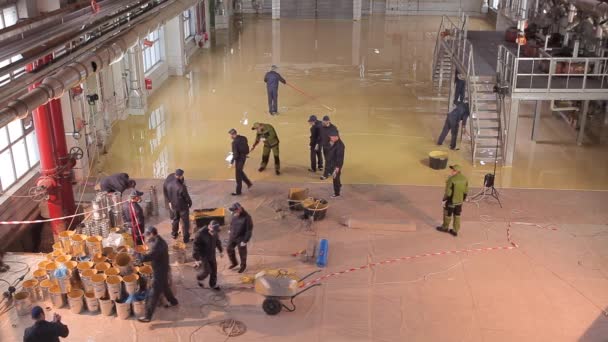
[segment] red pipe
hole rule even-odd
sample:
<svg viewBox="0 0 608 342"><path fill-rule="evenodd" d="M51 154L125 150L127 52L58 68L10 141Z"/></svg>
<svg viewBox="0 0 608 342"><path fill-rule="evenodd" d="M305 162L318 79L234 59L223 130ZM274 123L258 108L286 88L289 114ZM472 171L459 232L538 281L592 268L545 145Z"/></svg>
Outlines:
<svg viewBox="0 0 608 342"><path fill-rule="evenodd" d="M49 112L49 108L48 103L40 106L32 111L32 117L36 133L40 159L40 172L42 176L37 183L42 184L47 187L49 198L47 202L50 218L58 218L63 216L60 194L55 179L57 168L53 140L53 134ZM46 57L26 66L26 71L32 72L47 63L50 60ZM60 231L65 230L65 222L59 221L52 221L51 225L54 235L58 235ZM40 82L29 87L30 91L40 85Z"/></svg>

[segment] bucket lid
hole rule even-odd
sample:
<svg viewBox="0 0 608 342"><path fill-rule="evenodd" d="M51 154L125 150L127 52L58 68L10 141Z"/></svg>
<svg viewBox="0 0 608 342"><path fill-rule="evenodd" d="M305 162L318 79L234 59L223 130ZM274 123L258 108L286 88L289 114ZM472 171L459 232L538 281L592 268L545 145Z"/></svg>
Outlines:
<svg viewBox="0 0 608 342"><path fill-rule="evenodd" d="M34 287L38 285L38 280L34 279L29 279L23 282L23 287L26 288L30 288Z"/></svg>
<svg viewBox="0 0 608 342"><path fill-rule="evenodd" d="M71 298L79 298L83 296L85 292L79 289L75 289L71 291L66 295Z"/></svg>

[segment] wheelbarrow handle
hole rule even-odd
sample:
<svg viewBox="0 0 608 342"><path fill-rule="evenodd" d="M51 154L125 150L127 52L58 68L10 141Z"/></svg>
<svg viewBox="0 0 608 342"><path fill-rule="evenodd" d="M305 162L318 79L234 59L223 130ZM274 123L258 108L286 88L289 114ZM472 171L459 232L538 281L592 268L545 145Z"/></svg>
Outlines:
<svg viewBox="0 0 608 342"><path fill-rule="evenodd" d="M319 273L317 272L321 272L321 270L317 270L315 271L314 271L303 277L299 280L300 282L313 275L314 274Z"/></svg>
<svg viewBox="0 0 608 342"><path fill-rule="evenodd" d="M294 299L301 294L305 292L314 287L320 286L323 284L317 283L310 286L295 294L292 298L292 300Z"/></svg>

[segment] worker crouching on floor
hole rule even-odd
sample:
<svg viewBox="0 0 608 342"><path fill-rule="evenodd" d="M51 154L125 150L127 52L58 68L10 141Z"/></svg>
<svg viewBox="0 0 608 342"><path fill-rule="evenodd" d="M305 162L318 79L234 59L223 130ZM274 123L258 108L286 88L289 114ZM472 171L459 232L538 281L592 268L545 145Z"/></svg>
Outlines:
<svg viewBox="0 0 608 342"><path fill-rule="evenodd" d="M240 267L238 271L239 273L243 273L246 269L247 265L247 245L252 236L253 226L253 222L251 217L243 207L238 203L234 203L229 209L233 215L232 220L230 225L229 238L227 249L228 256L231 262L229 269L234 269L239 265L236 258L235 248L238 248L240 260Z"/></svg>
<svg viewBox="0 0 608 342"><path fill-rule="evenodd" d="M271 149L274 157L275 169L276 175L280 175L279 141L278 136L273 126L269 124L255 122L252 127L252 130L256 130L256 136L255 141L252 147L250 152L252 152L260 142L263 142L264 147L263 148L262 161L258 170L260 172L264 171L268 163Z"/></svg>
<svg viewBox="0 0 608 342"><path fill-rule="evenodd" d="M447 180L443 199L444 207L443 224L436 229L443 232L448 232L454 236L457 236L460 229L460 224L462 208L462 204L466 200L468 189L468 181L465 176L461 174L461 167L457 165L450 166L451 174ZM454 217L453 224L453 229L449 228L452 216Z"/></svg>
<svg viewBox="0 0 608 342"><path fill-rule="evenodd" d="M220 288L217 284L217 272L216 249L220 252L220 255L223 259L223 251L220 238L219 240L220 224L213 220L208 225L208 226L198 231L195 236L193 246L193 257L197 262L196 267L200 268L199 272L197 275L198 284L200 287L204 287L203 282L209 276L209 287L219 292Z"/></svg>
<svg viewBox="0 0 608 342"><path fill-rule="evenodd" d="M141 257L141 262L152 262L153 274L152 284L146 298L146 309L144 317L139 317L138 320L145 323L150 322L161 295L164 295L170 304L168 306L174 306L178 305L178 301L175 297L171 289L169 282L170 271L169 260L168 246L165 240L158 235L158 230L151 226L146 228L145 235L147 243L149 247L149 252Z"/></svg>
<svg viewBox="0 0 608 342"><path fill-rule="evenodd" d="M138 245L142 245L144 243L144 239L145 221L144 212L139 203L142 201L143 192L133 190L129 196L129 201L122 204L122 214L124 223L128 225L131 230L134 242Z"/></svg>
<svg viewBox="0 0 608 342"><path fill-rule="evenodd" d="M124 191L130 188L135 188L136 184L134 180L130 179L128 173L117 173L104 178L95 186L95 190L100 191L108 192L109 193L118 192L122 194Z"/></svg>

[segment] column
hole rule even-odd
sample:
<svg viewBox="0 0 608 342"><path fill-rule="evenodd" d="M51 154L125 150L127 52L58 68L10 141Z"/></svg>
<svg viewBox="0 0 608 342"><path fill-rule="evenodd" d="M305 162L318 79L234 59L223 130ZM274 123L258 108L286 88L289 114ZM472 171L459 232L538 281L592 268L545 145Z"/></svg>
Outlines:
<svg viewBox="0 0 608 342"><path fill-rule="evenodd" d="M505 144L506 144L505 153L505 166L512 166L514 156L516 141L516 137L518 122L518 118L519 106L520 100L511 98L511 104L510 111L507 123L508 130L507 131Z"/></svg>
<svg viewBox="0 0 608 342"><path fill-rule="evenodd" d="M272 19L280 19L280 1L282 0L272 0Z"/></svg>
<svg viewBox="0 0 608 342"><path fill-rule="evenodd" d="M362 5L362 0L353 0L353 20L357 21L361 19Z"/></svg>
<svg viewBox="0 0 608 342"><path fill-rule="evenodd" d="M585 100L584 102L583 100L583 106L581 114L580 122L580 126L577 137L577 145L580 146L582 145L584 140L587 117L589 106L589 100Z"/></svg>
<svg viewBox="0 0 608 342"><path fill-rule="evenodd" d="M180 14L165 23L165 53L169 74L172 75L183 76L185 69L184 46L184 36L182 15Z"/></svg>
<svg viewBox="0 0 608 342"><path fill-rule="evenodd" d="M361 23L359 22L354 22L352 25L352 65L355 66L360 66L360 56L361 34Z"/></svg>
<svg viewBox="0 0 608 342"><path fill-rule="evenodd" d="M280 27L281 23L277 19L272 22L272 65L279 65L281 60L281 42ZM275 1L273 0L273 5ZM274 7L273 12L274 14Z"/></svg>
<svg viewBox="0 0 608 342"><path fill-rule="evenodd" d="M533 124L532 129L532 138L531 136L532 141L537 141L537 138L539 129L541 114L542 105L542 101L538 100L537 99L535 106L535 111Z"/></svg>

